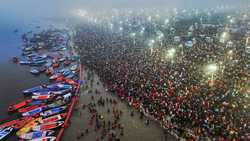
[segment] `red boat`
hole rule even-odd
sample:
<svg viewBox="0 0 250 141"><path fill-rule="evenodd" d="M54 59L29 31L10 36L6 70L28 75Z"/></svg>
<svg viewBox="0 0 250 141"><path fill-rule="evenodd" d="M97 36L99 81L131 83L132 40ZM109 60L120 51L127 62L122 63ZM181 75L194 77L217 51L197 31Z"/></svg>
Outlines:
<svg viewBox="0 0 250 141"><path fill-rule="evenodd" d="M71 79L63 79L64 82L69 84L72 85L73 85L77 86L78 84L78 83Z"/></svg>
<svg viewBox="0 0 250 141"><path fill-rule="evenodd" d="M62 121L58 121L56 122L52 122L43 124L36 126L35 126L31 129L35 131L40 131L49 130L62 126L64 122Z"/></svg>
<svg viewBox="0 0 250 141"><path fill-rule="evenodd" d="M24 117L24 119L19 121L14 125L12 127L15 129L19 129L26 125L28 123L34 118L31 117Z"/></svg>
<svg viewBox="0 0 250 141"><path fill-rule="evenodd" d="M41 120L40 123L45 123L54 122L65 118L67 114L66 113L62 113L62 114L55 115Z"/></svg>
<svg viewBox="0 0 250 141"><path fill-rule="evenodd" d="M55 79L57 80L55 81L60 82L64 80L64 76L61 76Z"/></svg>
<svg viewBox="0 0 250 141"><path fill-rule="evenodd" d="M24 108L19 109L18 112L21 113L27 112L31 110L33 110L43 105L31 105L33 106L29 106Z"/></svg>
<svg viewBox="0 0 250 141"><path fill-rule="evenodd" d="M67 60L65 61L64 62L65 65L70 65L71 62Z"/></svg>
<svg viewBox="0 0 250 141"><path fill-rule="evenodd" d="M22 127L22 124L23 126L25 122L25 124L31 120L32 120L32 117L24 117L19 119L18 119L7 122L0 125L0 128L3 128L11 126L16 129L18 129Z"/></svg>
<svg viewBox="0 0 250 141"><path fill-rule="evenodd" d="M40 100L44 100L49 99L54 97L54 95L40 95L36 96L32 96L32 99Z"/></svg>
<svg viewBox="0 0 250 141"><path fill-rule="evenodd" d="M8 107L8 111L11 112L13 112L25 106L29 103L33 101L30 99L29 100L25 100L16 104L11 105Z"/></svg>

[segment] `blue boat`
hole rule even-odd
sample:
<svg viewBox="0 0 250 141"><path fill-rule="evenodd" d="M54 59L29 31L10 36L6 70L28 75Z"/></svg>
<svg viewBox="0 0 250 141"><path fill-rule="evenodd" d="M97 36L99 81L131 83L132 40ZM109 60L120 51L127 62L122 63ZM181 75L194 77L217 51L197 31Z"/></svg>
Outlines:
<svg viewBox="0 0 250 141"><path fill-rule="evenodd" d="M20 136L21 139L30 140L38 138L43 138L41 137L49 136L55 133L55 131L49 130L45 131L36 131L27 133Z"/></svg>
<svg viewBox="0 0 250 141"><path fill-rule="evenodd" d="M33 101L29 103L30 106L37 105L39 105L43 103L43 101L40 101L36 100L38 101Z"/></svg>
<svg viewBox="0 0 250 141"><path fill-rule="evenodd" d="M31 63L31 62L26 60L23 60L19 61L19 64L22 65L30 65Z"/></svg>
<svg viewBox="0 0 250 141"><path fill-rule="evenodd" d="M57 83L49 85L48 84L47 88L52 91L57 91L61 90L72 89L72 86L67 84Z"/></svg>
<svg viewBox="0 0 250 141"><path fill-rule="evenodd" d="M22 113L22 116L33 116L43 111L44 110L46 110L46 107L41 107L37 108L33 110L27 111L29 112Z"/></svg>
<svg viewBox="0 0 250 141"><path fill-rule="evenodd" d="M34 74L32 75L36 75L40 74L40 71L38 69L32 68L30 71L30 73Z"/></svg>
<svg viewBox="0 0 250 141"><path fill-rule="evenodd" d="M0 129L0 140L2 140L8 136L13 130L13 128L11 127L8 127Z"/></svg>
<svg viewBox="0 0 250 141"><path fill-rule="evenodd" d="M24 94L29 94L37 92L42 92L53 91L57 91L69 89L72 89L72 86L67 84L55 83L56 84L52 84L47 86L37 86L23 91Z"/></svg>
<svg viewBox="0 0 250 141"><path fill-rule="evenodd" d="M38 55L37 53L30 53L32 54L28 54L27 57L34 57Z"/></svg>
<svg viewBox="0 0 250 141"><path fill-rule="evenodd" d="M50 91L45 87L47 86L38 86L31 88L23 91L23 94L30 94L34 92L39 92Z"/></svg>
<svg viewBox="0 0 250 141"><path fill-rule="evenodd" d="M49 61L45 64L43 65L46 67L51 67L52 66L52 62L50 61Z"/></svg>
<svg viewBox="0 0 250 141"><path fill-rule="evenodd" d="M64 78L71 79L75 77L75 75L76 74L72 73L70 74Z"/></svg>
<svg viewBox="0 0 250 141"><path fill-rule="evenodd" d="M71 74L72 72L69 70L65 71L64 70L63 74L65 77Z"/></svg>
<svg viewBox="0 0 250 141"><path fill-rule="evenodd" d="M39 61L34 61L29 64L32 66L39 66L46 63L46 60L41 60Z"/></svg>
<svg viewBox="0 0 250 141"><path fill-rule="evenodd" d="M59 62L63 62L67 59L64 57L62 58L61 59L60 57Z"/></svg>
<svg viewBox="0 0 250 141"><path fill-rule="evenodd" d="M40 56L34 56L32 59L32 61L36 62L39 61L45 60L47 57L47 55L42 55Z"/></svg>
<svg viewBox="0 0 250 141"><path fill-rule="evenodd" d="M39 92L35 92L31 94L34 96L48 95L50 94L61 95L66 94L66 93L71 91L71 89L64 89L66 90L53 91L49 91Z"/></svg>
<svg viewBox="0 0 250 141"><path fill-rule="evenodd" d="M66 110L67 106L62 106L60 107L54 108L43 112L39 114L43 117L46 117L61 113L62 111Z"/></svg>

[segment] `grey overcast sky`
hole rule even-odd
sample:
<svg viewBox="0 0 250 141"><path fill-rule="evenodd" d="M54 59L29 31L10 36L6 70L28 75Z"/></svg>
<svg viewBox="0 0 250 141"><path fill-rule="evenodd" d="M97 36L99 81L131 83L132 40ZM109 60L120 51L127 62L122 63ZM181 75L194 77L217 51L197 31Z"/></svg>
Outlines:
<svg viewBox="0 0 250 141"><path fill-rule="evenodd" d="M174 7L181 8L198 8L215 7L221 5L244 6L250 3L250 0L0 0L0 16L11 17L11 16L15 17L22 18L33 16L51 15L52 16L62 14L67 14L70 10L78 8L93 9L127 8L150 7L155 7L155 8L159 7L174 8Z"/></svg>

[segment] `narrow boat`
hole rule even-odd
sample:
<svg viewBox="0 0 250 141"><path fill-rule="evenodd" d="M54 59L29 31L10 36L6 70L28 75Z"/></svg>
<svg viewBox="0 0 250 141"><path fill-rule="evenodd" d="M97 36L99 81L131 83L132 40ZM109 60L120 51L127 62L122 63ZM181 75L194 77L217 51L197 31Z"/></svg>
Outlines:
<svg viewBox="0 0 250 141"><path fill-rule="evenodd" d="M46 60L38 60L40 61L35 61L31 62L31 64L29 65L34 66L38 66L46 63Z"/></svg>
<svg viewBox="0 0 250 141"><path fill-rule="evenodd" d="M32 63L30 61L22 60L18 62L20 63L18 64L23 65L30 65Z"/></svg>
<svg viewBox="0 0 250 141"><path fill-rule="evenodd" d="M27 47L23 48L23 51L31 51L35 48L31 47Z"/></svg>
<svg viewBox="0 0 250 141"><path fill-rule="evenodd" d="M51 67L52 66L52 62L49 61L43 66L47 67Z"/></svg>
<svg viewBox="0 0 250 141"><path fill-rule="evenodd" d="M30 94L34 92L43 91L49 91L47 90L45 85L41 85L43 86L38 86L28 89L24 90L23 93L24 94Z"/></svg>
<svg viewBox="0 0 250 141"><path fill-rule="evenodd" d="M62 121L55 121L57 122L52 122L46 123L39 125L33 127L32 130L35 131L42 131L54 129L63 125L64 122Z"/></svg>
<svg viewBox="0 0 250 141"><path fill-rule="evenodd" d="M13 112L25 106L29 103L33 101L29 99L30 100L25 100L16 104L11 105L8 107L8 111L11 112Z"/></svg>
<svg viewBox="0 0 250 141"><path fill-rule="evenodd" d="M47 131L36 131L27 133L20 136L19 138L27 140L30 140L44 137L49 136L54 134L56 132L49 130L45 130Z"/></svg>
<svg viewBox="0 0 250 141"><path fill-rule="evenodd" d="M71 89L64 89L66 90L52 91L38 92L33 93L32 95L34 96L47 95L52 95L50 94L59 95L66 94L66 93L71 91Z"/></svg>
<svg viewBox="0 0 250 141"><path fill-rule="evenodd" d="M13 130L13 128L11 127L8 127L0 129L0 140L2 140L8 136Z"/></svg>
<svg viewBox="0 0 250 141"><path fill-rule="evenodd" d="M33 119L32 117L24 117L20 120L18 120L16 124L12 126L13 128L17 130L23 127Z"/></svg>
<svg viewBox="0 0 250 141"><path fill-rule="evenodd" d="M44 102L40 100L35 100L37 101L33 101L28 104L30 106L36 105L40 105L44 103Z"/></svg>
<svg viewBox="0 0 250 141"><path fill-rule="evenodd" d="M56 137L52 136L46 136L48 137L43 137L30 140L31 141L55 141L56 139Z"/></svg>
<svg viewBox="0 0 250 141"><path fill-rule="evenodd" d="M79 84L72 79L64 79L64 82L68 84L77 86Z"/></svg>
<svg viewBox="0 0 250 141"><path fill-rule="evenodd" d="M65 113L61 113L63 114L59 114L46 118L41 120L40 123L46 123L58 121L65 118L67 114Z"/></svg>
<svg viewBox="0 0 250 141"><path fill-rule="evenodd" d="M65 60L64 63L64 65L70 65L71 62L69 60Z"/></svg>
<svg viewBox="0 0 250 141"><path fill-rule="evenodd" d="M50 109L60 107L66 104L67 103L61 100L57 100L59 101L56 101L50 104L46 105L46 108Z"/></svg>
<svg viewBox="0 0 250 141"><path fill-rule="evenodd" d="M52 91L56 91L61 90L70 89L73 87L71 85L59 83L55 83L55 84L48 85L47 88Z"/></svg>
<svg viewBox="0 0 250 141"><path fill-rule="evenodd" d="M18 112L21 113L27 112L35 109L42 106L43 105L31 105L33 106L29 106L24 108L19 109Z"/></svg>
<svg viewBox="0 0 250 141"><path fill-rule="evenodd" d="M43 107L39 107L37 108L21 114L23 115L21 116L33 116L41 112L47 108L44 106Z"/></svg>
<svg viewBox="0 0 250 141"><path fill-rule="evenodd" d="M46 100L54 97L56 95L50 94L52 95L40 95L32 96L32 99L39 100Z"/></svg>
<svg viewBox="0 0 250 141"><path fill-rule="evenodd" d="M65 77L71 74L72 72L70 70L66 70L68 71L63 72L63 74Z"/></svg>
<svg viewBox="0 0 250 141"><path fill-rule="evenodd" d="M42 117L46 117L61 113L62 111L66 110L67 106L63 106L55 108L54 108L40 113L40 114Z"/></svg>
<svg viewBox="0 0 250 141"><path fill-rule="evenodd" d="M19 137L24 134L28 132L32 129L32 127L38 124L38 121L42 120L40 119L42 118L38 118L34 119L28 123L23 127L19 130L17 130L19 131L15 134Z"/></svg>
<svg viewBox="0 0 250 141"><path fill-rule="evenodd" d="M30 73L34 75L36 75L40 74L40 71L38 69L32 68L31 67Z"/></svg>
<svg viewBox="0 0 250 141"><path fill-rule="evenodd" d="M30 117L22 117L22 118L9 121L0 125L0 128L10 127L14 127L15 129L19 128L21 123L30 121L32 118Z"/></svg>
<svg viewBox="0 0 250 141"><path fill-rule="evenodd" d="M64 62L65 61L65 57L61 58L60 57L59 62Z"/></svg>
<svg viewBox="0 0 250 141"><path fill-rule="evenodd" d="M71 79L75 77L76 75L73 73L71 73L64 78L68 79Z"/></svg>
<svg viewBox="0 0 250 141"><path fill-rule="evenodd" d="M54 80L62 76L62 74L58 73L53 75L48 79L53 80Z"/></svg>
<svg viewBox="0 0 250 141"><path fill-rule="evenodd" d="M64 76L63 75L55 79L56 82L62 82L64 80Z"/></svg>
<svg viewBox="0 0 250 141"><path fill-rule="evenodd" d="M71 89L72 87L71 85L59 83L56 83L54 84L49 85L45 86L47 85L38 86L28 89L24 90L23 93L26 94L30 94L35 92L39 92L54 91L64 90L67 89Z"/></svg>

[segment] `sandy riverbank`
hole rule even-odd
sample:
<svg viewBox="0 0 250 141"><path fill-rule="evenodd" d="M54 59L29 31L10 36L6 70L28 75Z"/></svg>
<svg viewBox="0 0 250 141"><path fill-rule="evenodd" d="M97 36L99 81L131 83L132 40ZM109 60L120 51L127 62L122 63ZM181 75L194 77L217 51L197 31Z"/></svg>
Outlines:
<svg viewBox="0 0 250 141"><path fill-rule="evenodd" d="M125 103L121 101L115 96L106 91L96 74L92 76L87 76L88 69L84 68L84 75L85 85L82 89L81 95L80 95L78 104L76 107L77 110L73 113L71 120L71 124L69 126L65 131L65 133L62 139L64 141L75 141L80 140L93 141L100 140L101 135L100 131L95 133L94 127L89 128L89 133L78 139L77 138L81 133L85 131L88 126L91 115L85 107L85 109L79 108L83 104L87 105L91 102L95 102L101 97L104 99L108 98L113 100L118 101L117 108L122 111L122 115L119 123L124 126L124 135L120 137L120 133L117 133L121 141L164 141L166 140L171 141L176 139L169 135L165 135L163 131L157 123L150 121L150 124L147 126L145 123L147 118L140 119L140 115L138 112L134 112L134 116L132 118L131 113L132 109ZM112 104L106 102L105 106L96 106L97 111L103 116L105 121L112 120L112 114L108 114L107 109L111 109L112 112ZM97 89L101 93L99 94L94 93ZM92 100L91 96L94 96L94 100ZM105 136L104 141L108 140ZM91 79L88 81L88 77ZM90 80L93 79L93 81Z"/></svg>

